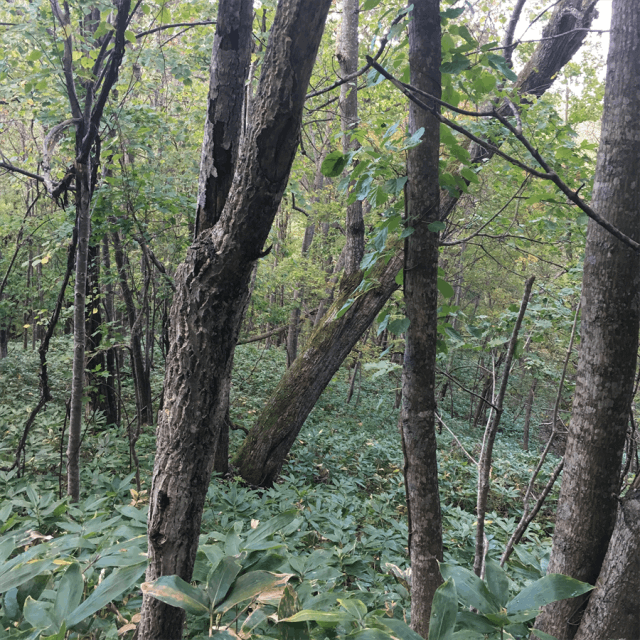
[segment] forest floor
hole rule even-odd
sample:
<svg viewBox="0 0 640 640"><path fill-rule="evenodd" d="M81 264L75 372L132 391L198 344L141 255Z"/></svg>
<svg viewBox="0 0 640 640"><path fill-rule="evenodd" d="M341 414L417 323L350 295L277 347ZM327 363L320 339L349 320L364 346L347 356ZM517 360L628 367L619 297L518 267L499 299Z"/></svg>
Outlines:
<svg viewBox="0 0 640 640"><path fill-rule="evenodd" d="M224 554L253 559L252 566L298 577L297 595L305 609L330 610L348 592L366 605L405 619L409 608L406 509L404 495L402 451L394 406L397 371L376 376L365 369L350 404L346 403L350 372L344 367L330 384L307 421L288 458L279 482L269 490L252 490L236 478L214 478L209 487L202 524L201 548L193 581L203 583ZM69 392L71 347L67 339L58 339L51 348L49 363L54 399L39 416L29 436L24 456L18 468L0 472L0 563L0 594L4 592L1 616L3 629L57 631L57 623L100 631L95 637L120 637L134 629L141 600L139 588L144 568L146 505L154 455L154 428L144 427L135 447L140 466L140 492L136 487L126 428L105 427L96 415L88 418L82 442L82 502L72 506L64 496L65 400ZM446 430L438 436L438 458L444 527L445 562L470 568L473 562L477 471ZM518 425L507 420L495 448L487 529L489 557L498 560L522 513L522 498L539 453L522 451ZM0 466L11 466L26 419L39 398L37 354L13 343L8 357L0 361L0 428L3 435L0 451ZM284 355L278 350L249 345L238 348L232 392L232 420L248 429L284 370ZM530 527L506 569L513 592L544 575L551 545L552 517L557 494L553 494L541 516ZM71 567L79 566L85 579L77 609L55 617L56 594ZM470 428L466 408L452 416L444 405L440 414L468 452L477 458L483 430ZM274 625L264 615L253 627L244 620L239 636L267 635ZM187 636L195 637L207 631L209 622L190 617ZM285 512L276 531L271 526L258 545L255 532L265 531L258 526ZM545 485L555 461L548 462L536 488ZM232 452L244 436L241 430L232 431ZM130 405L122 424L130 423L135 413ZM162 381L158 370L153 389L159 394ZM125 383L122 393L131 401L131 391ZM113 587L100 589L111 575ZM105 607L115 597L118 606Z"/></svg>

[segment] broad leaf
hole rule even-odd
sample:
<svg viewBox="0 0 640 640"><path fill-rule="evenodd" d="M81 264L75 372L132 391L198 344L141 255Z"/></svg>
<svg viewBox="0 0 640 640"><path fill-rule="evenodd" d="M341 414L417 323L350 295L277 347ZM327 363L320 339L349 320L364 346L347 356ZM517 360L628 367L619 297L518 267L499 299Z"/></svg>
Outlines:
<svg viewBox="0 0 640 640"><path fill-rule="evenodd" d="M454 579L455 586L459 601L464 607L472 607L476 609L481 613L498 613L500 609L499 603L495 597L488 589L485 583L477 576L471 572L461 567L447 564L440 564L441 574L445 580Z"/></svg>
<svg viewBox="0 0 640 640"><path fill-rule="evenodd" d="M83 596L84 583L79 563L74 562L66 570L58 585L55 602L53 610L53 615L58 625L62 625L69 613L76 609L79 605Z"/></svg>
<svg viewBox="0 0 640 640"><path fill-rule="evenodd" d="M347 165L348 157L339 151L334 151L327 155L321 165L321 173L327 177L335 177L339 176Z"/></svg>
<svg viewBox="0 0 640 640"><path fill-rule="evenodd" d="M496 597L501 607L505 607L509 599L509 581L506 573L499 563L492 559L487 559L486 564L486 581L490 590Z"/></svg>
<svg viewBox="0 0 640 640"><path fill-rule="evenodd" d="M278 586L284 586L292 576L294 574L276 574L264 571L253 571L239 577L236 581L231 591L224 601L215 609L215 613L223 613L241 602L255 598L264 592L268 592Z"/></svg>
<svg viewBox="0 0 640 640"><path fill-rule="evenodd" d="M30 561L25 564L14 567L5 573L0 578L0 593L4 593L15 587L22 585L41 573L49 569L53 563L53 559L44 559L46 560Z"/></svg>
<svg viewBox="0 0 640 640"><path fill-rule="evenodd" d="M146 563L139 564L117 569L106 578L83 603L78 606L67 618L67 627L71 628L109 603L133 587L146 569Z"/></svg>
<svg viewBox="0 0 640 640"><path fill-rule="evenodd" d="M453 580L449 579L444 582L436 591L434 595L429 625L429 633L428 640L450 640L455 626L458 607L458 598Z"/></svg>
<svg viewBox="0 0 640 640"><path fill-rule="evenodd" d="M206 591L214 607L227 595L231 586L242 569L241 565L234 557L228 556L221 560L213 570L207 581Z"/></svg>
<svg viewBox="0 0 640 640"><path fill-rule="evenodd" d="M590 585L561 574L549 574L524 589L507 604L507 612L510 616L536 610L550 603L568 598L579 596L593 589Z"/></svg>
<svg viewBox="0 0 640 640"><path fill-rule="evenodd" d="M142 583L141 588L145 594L150 595L163 602L172 606L180 608L191 614L198 615L209 615L209 609L206 594L201 590L193 586L185 581L177 575L163 576L159 578L152 583Z"/></svg>
<svg viewBox="0 0 640 640"><path fill-rule="evenodd" d="M337 625L343 623L353 622L356 620L349 613L341 611L332 612L309 610L303 610L281 621L282 622L295 622L312 621L333 624Z"/></svg>

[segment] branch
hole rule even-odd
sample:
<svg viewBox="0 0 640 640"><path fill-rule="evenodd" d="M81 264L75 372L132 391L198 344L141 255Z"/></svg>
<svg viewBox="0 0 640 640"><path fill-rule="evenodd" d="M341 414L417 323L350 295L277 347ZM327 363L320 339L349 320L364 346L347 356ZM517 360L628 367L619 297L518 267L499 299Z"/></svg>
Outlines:
<svg viewBox="0 0 640 640"><path fill-rule="evenodd" d="M3 168L11 172L20 174L44 183L45 181L44 177L39 175L17 167L10 163L2 161L0 161L0 168Z"/></svg>
<svg viewBox="0 0 640 640"><path fill-rule="evenodd" d="M44 138L43 147L43 152L42 167L44 175L44 183L48 193L52 194L55 189L52 182L50 173L51 169L50 162L50 156L62 136L65 129L74 124L81 122L80 119L73 118L66 120L59 124L54 126Z"/></svg>
<svg viewBox="0 0 640 640"><path fill-rule="evenodd" d="M499 408L496 405L486 399L481 395L465 387L450 374L438 368L436 368L437 373L441 374L447 377L464 391L480 399L484 402L489 406L496 410Z"/></svg>
<svg viewBox="0 0 640 640"><path fill-rule="evenodd" d="M549 166L538 152L520 132L494 107L490 112L473 112L457 108L408 84L402 83L367 56L367 59L376 70L393 84L413 102L421 108L433 114L438 120L471 140L492 154L498 155L512 164L539 178L551 181L575 204L590 218L636 252L640 251L640 244L622 232L592 209L578 194L579 190L573 191ZM441 115L435 107L435 103L457 113L474 117L492 117L496 119L509 131L513 134L516 138L543 168L544 172L539 171L503 152L495 145L479 138L463 127ZM427 97L434 102L434 106L430 106L415 97L414 93L418 93Z"/></svg>
<svg viewBox="0 0 640 640"><path fill-rule="evenodd" d="M436 411L435 416L438 421L450 434L469 460L477 467L478 463L467 451L455 435L444 422Z"/></svg>
<svg viewBox="0 0 640 640"><path fill-rule="evenodd" d="M388 43L388 37L393 26L399 23L402 18L406 15L406 11L395 17L392 22L389 30L381 41L379 49L375 56L371 58L367 56L367 64L357 71L344 77L325 88L310 93L306 95L306 99L312 98L321 95L357 78L365 73L370 69L372 65L371 61L377 61L382 54Z"/></svg>
<svg viewBox="0 0 640 640"><path fill-rule="evenodd" d="M287 324L270 331L260 334L251 338L244 339L237 342L238 345L247 344L260 341L266 339L270 337L284 332L289 329L289 325Z"/></svg>
<svg viewBox="0 0 640 640"><path fill-rule="evenodd" d="M72 34L68 6L65 2L65 12L63 13L59 5L58 0L50 0L53 14L60 24L62 28L64 36L63 70L67 87L67 92L73 117L79 119L83 118L75 86L73 71L73 49Z"/></svg>
<svg viewBox="0 0 640 640"><path fill-rule="evenodd" d="M508 25L505 34L503 42L503 55L509 67L513 67L512 58L513 50L517 45L513 43L513 36L524 5L527 0L518 0L514 8Z"/></svg>
<svg viewBox="0 0 640 640"><path fill-rule="evenodd" d="M161 31L173 28L182 27L190 27L210 25L215 25L217 21L210 20L208 21L190 22L170 24L171 25L164 25L145 31L135 34L136 39L139 39L145 36Z"/></svg>

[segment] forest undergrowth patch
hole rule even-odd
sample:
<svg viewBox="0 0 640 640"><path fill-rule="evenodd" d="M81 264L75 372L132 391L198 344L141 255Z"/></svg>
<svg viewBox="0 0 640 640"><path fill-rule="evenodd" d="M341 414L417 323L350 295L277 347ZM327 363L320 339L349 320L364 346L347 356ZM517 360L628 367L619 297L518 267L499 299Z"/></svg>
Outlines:
<svg viewBox="0 0 640 640"><path fill-rule="evenodd" d="M320 399L293 447L279 481L269 490L247 488L238 478L213 478L207 494L194 582L204 593L212 575L226 567L231 593L244 579L248 599L193 604L186 637L201 637L209 632L213 619L218 627L233 619L233 632L240 637L279 637L282 630L273 620L285 618L284 602L264 595L275 590L291 599L290 617L302 609L318 614L290 624L311 624L311 636L342 635L383 624L382 618L407 621L409 608L406 507L404 495L403 463L392 379L386 384L363 375L360 392L347 405L348 371L340 370ZM61 338L49 353L54 400L39 416L30 433L24 455L17 467L0 473L0 619L7 638L66 637L131 638L139 617L146 546L146 503L153 464L154 428L145 426L136 445L142 486L137 490L126 431L102 424L99 416L88 417L83 436L82 502L71 505L64 495L65 403L69 385L69 341ZM471 567L474 554L476 470L447 431L438 435L440 488L444 521L445 562L451 566ZM487 518L488 558L498 560L520 517L524 492L538 453L521 451L519 441L508 432L496 445L492 475L492 495ZM0 465L10 467L29 410L38 399L37 354L12 345L9 357L0 361L0 428L3 434ZM238 349L232 395L232 420L249 429L281 375L284 364L282 352L246 346ZM550 546L551 520L545 516L531 526L508 566L510 588L514 592L544 575ZM472 451L482 434L443 409L442 415L467 451ZM243 436L243 431L232 431L232 452ZM289 576L276 585L265 574ZM539 483L545 484L550 468L545 468ZM125 386L122 392L132 399L132 390Z"/></svg>

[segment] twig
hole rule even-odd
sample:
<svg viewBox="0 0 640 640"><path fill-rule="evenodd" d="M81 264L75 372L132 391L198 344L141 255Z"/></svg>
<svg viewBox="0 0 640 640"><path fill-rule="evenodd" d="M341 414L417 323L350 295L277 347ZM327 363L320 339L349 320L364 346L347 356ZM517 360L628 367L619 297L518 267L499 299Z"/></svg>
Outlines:
<svg viewBox="0 0 640 640"><path fill-rule="evenodd" d="M435 416L438 421L450 434L458 445L462 450L469 460L477 467L478 463L465 448L456 436L451 430L444 422L436 411Z"/></svg>

